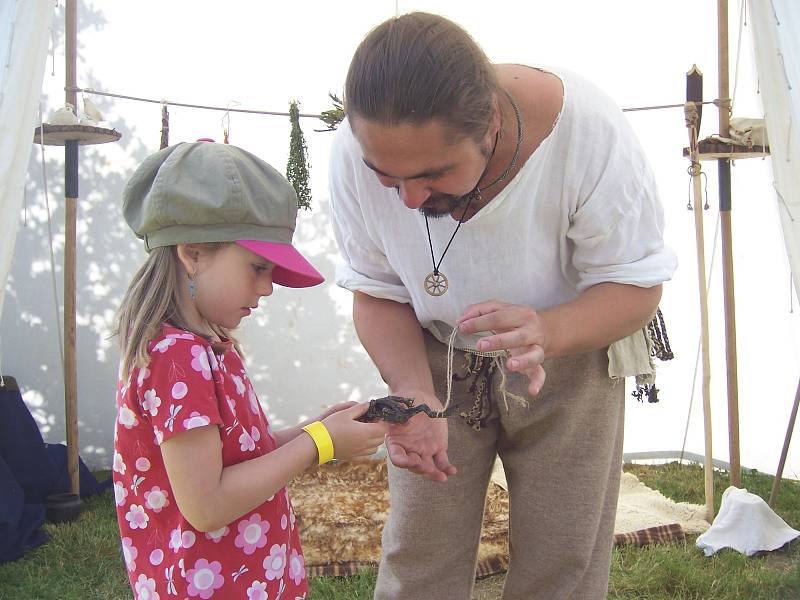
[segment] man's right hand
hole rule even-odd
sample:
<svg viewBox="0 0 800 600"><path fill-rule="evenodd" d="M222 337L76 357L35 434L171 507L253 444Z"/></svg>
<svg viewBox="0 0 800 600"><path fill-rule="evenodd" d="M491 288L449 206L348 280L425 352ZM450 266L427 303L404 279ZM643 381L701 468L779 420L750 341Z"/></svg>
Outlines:
<svg viewBox="0 0 800 600"><path fill-rule="evenodd" d="M389 458L396 467L406 469L423 476L432 481L443 482L450 476L455 475L457 470L449 461L447 454L448 430L446 418L431 418L424 414L417 414L404 424L390 424L385 440ZM397 394L415 398L415 404L425 403L435 410L442 409L441 403L434 397L422 397L418 394Z"/></svg>

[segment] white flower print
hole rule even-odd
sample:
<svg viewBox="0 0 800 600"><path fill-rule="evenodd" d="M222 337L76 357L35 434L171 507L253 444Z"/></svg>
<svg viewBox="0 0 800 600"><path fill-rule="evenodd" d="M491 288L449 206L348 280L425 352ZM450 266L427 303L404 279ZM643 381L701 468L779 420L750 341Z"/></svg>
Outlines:
<svg viewBox="0 0 800 600"><path fill-rule="evenodd" d="M168 498L169 492L160 488L159 486L155 486L144 493L145 502L147 506L157 513L161 512L161 510L170 504Z"/></svg>
<svg viewBox="0 0 800 600"><path fill-rule="evenodd" d="M237 524L238 534L234 541L235 546L243 549L244 553L251 556L257 549L262 548L267 544L267 533L271 525L266 520L262 521L259 513L255 513L247 519L243 519Z"/></svg>
<svg viewBox="0 0 800 600"><path fill-rule="evenodd" d="M156 549L151 552L149 559L152 566L156 566L160 565L163 561L164 557L164 552L160 549Z"/></svg>
<svg viewBox="0 0 800 600"><path fill-rule="evenodd" d="M263 564L265 571L265 577L269 580L274 580L282 578L286 567L287 558L286 553L286 544L279 545L275 544L270 548L270 554L264 559Z"/></svg>
<svg viewBox="0 0 800 600"><path fill-rule="evenodd" d="M146 529L149 520L149 517L141 505L132 504L125 516L126 519L129 523L131 529Z"/></svg>
<svg viewBox="0 0 800 600"><path fill-rule="evenodd" d="M224 578L221 574L221 563L217 561L208 562L205 558L200 558L195 562L194 567L188 570L185 577L188 583L187 590L190 596L199 596L201 599L206 600L212 596L215 590L221 588L224 583Z"/></svg>
<svg viewBox="0 0 800 600"><path fill-rule="evenodd" d="M140 574L134 586L136 594L136 600L160 600L160 596L156 591L156 584L154 579L149 578L144 574Z"/></svg>
<svg viewBox="0 0 800 600"><path fill-rule="evenodd" d="M127 568L130 571L136 571L136 566L135 559L138 557L138 549L133 545L133 541L128 537L123 537L121 541L124 560Z"/></svg>
<svg viewBox="0 0 800 600"><path fill-rule="evenodd" d="M143 384L144 380L148 378L150 374L150 370L146 367L142 367L139 371L137 378L137 384L140 388Z"/></svg>
<svg viewBox="0 0 800 600"><path fill-rule="evenodd" d="M281 518L281 529L285 531L288 525L288 518L286 514L283 514Z"/></svg>
<svg viewBox="0 0 800 600"><path fill-rule="evenodd" d="M256 426L252 426L251 429L251 436L253 440L257 442L259 441L261 437L261 433L260 432Z"/></svg>
<svg viewBox="0 0 800 600"><path fill-rule="evenodd" d="M297 551L298 550L293 547L289 561L289 577L297 586L306 576L304 558L302 554Z"/></svg>
<svg viewBox="0 0 800 600"><path fill-rule="evenodd" d="M150 469L151 465L150 460L145 457L141 457L136 460L135 465L136 469L141 472L146 472Z"/></svg>
<svg viewBox="0 0 800 600"><path fill-rule="evenodd" d="M207 380L211 380L211 367L210 367L208 354L205 348L199 345L193 345L191 349L191 353L193 357L191 364L192 369L198 372Z"/></svg>
<svg viewBox="0 0 800 600"><path fill-rule="evenodd" d="M245 431L239 436L240 449L244 452L251 451L255 449L255 443L251 436Z"/></svg>
<svg viewBox="0 0 800 600"><path fill-rule="evenodd" d="M172 386L171 391L172 399L179 400L186 396L188 391L188 387L186 383L182 381L178 381Z"/></svg>
<svg viewBox="0 0 800 600"><path fill-rule="evenodd" d="M113 471L114 471L123 475L126 473L126 466L122 457L119 453L115 451L113 461Z"/></svg>
<svg viewBox="0 0 800 600"><path fill-rule="evenodd" d="M252 584L247 590L247 596L248 600L268 600L268 596L266 590L267 582L262 582L255 580Z"/></svg>
<svg viewBox="0 0 800 600"><path fill-rule="evenodd" d="M258 399L255 392L252 387L250 387L248 393L249 400L251 412L256 415L259 413L259 406Z"/></svg>
<svg viewBox="0 0 800 600"><path fill-rule="evenodd" d="M189 548L193 546L196 540L196 535L191 531L182 531L180 527L179 527L171 531L169 546L176 554L181 548Z"/></svg>
<svg viewBox="0 0 800 600"><path fill-rule="evenodd" d="M190 333L171 333L164 336L167 338L174 339L195 340L195 336Z"/></svg>
<svg viewBox="0 0 800 600"><path fill-rule="evenodd" d="M246 389L246 387L240 376L236 375L232 375L231 378L235 385L237 392L240 396L243 396Z"/></svg>
<svg viewBox="0 0 800 600"><path fill-rule="evenodd" d="M211 352L207 352L207 354L209 358L209 364L211 368L212 371L216 371L219 370L219 365L217 357L215 353Z"/></svg>
<svg viewBox="0 0 800 600"><path fill-rule="evenodd" d="M198 411L193 411L188 418L183 421L183 426L186 430L207 425L210 423L210 418L204 415L201 415Z"/></svg>
<svg viewBox="0 0 800 600"><path fill-rule="evenodd" d="M118 418L119 423L128 429L132 428L138 424L138 421L135 414L127 405L123 404L119 409Z"/></svg>
<svg viewBox="0 0 800 600"><path fill-rule="evenodd" d="M229 526L223 526L223 527L214 531L208 532L205 533L205 537L215 543L219 543L225 535L227 535L230 531Z"/></svg>
<svg viewBox="0 0 800 600"><path fill-rule="evenodd" d="M170 347L176 343L175 337L167 337L161 340L153 346L153 351L157 351L163 354L167 351L169 347Z"/></svg>
<svg viewBox="0 0 800 600"><path fill-rule="evenodd" d="M118 507L124 505L126 499L128 494L128 490L119 482L114 482L114 489L115 503Z"/></svg>
<svg viewBox="0 0 800 600"><path fill-rule="evenodd" d="M154 440L156 445L160 445L163 441L163 433L161 430L154 426Z"/></svg>
<svg viewBox="0 0 800 600"><path fill-rule="evenodd" d="M158 412L158 408L161 404L161 399L157 395L156 389L149 389L144 392L144 399L142 403L143 409L150 413L151 416L156 416Z"/></svg>
<svg viewBox="0 0 800 600"><path fill-rule="evenodd" d="M228 396L226 394L226 400L229 408L231 412L235 417L236 414L236 408L235 410L236 405L234 401Z"/></svg>

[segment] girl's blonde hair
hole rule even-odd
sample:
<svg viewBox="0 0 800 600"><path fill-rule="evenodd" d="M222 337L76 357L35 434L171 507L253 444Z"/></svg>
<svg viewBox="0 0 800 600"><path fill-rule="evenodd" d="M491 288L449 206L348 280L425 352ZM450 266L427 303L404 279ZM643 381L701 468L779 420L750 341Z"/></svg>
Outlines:
<svg viewBox="0 0 800 600"><path fill-rule="evenodd" d="M111 334L118 336L121 353L121 365L120 376L125 382L134 368L144 368L149 362L148 344L159 334L163 323L188 331L207 339L208 335L192 329L180 309L180 276L182 272L176 246L166 246L153 249L140 269L134 276L124 296L118 311L115 331ZM221 338L232 340L237 350L241 353L237 342L228 329L209 323L213 331ZM214 253L228 242L197 244Z"/></svg>

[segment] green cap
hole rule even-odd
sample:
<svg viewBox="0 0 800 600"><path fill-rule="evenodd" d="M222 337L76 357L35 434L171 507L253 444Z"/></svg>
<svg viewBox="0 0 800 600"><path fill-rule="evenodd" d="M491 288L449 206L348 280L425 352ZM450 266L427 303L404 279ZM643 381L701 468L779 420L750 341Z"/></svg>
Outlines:
<svg viewBox="0 0 800 600"><path fill-rule="evenodd" d="M297 205L296 193L290 183L275 169L254 155L235 146L206 142L176 144L148 156L128 181L123 192L123 216L136 235L145 242L146 250L183 243L234 242L244 246L276 264L273 279L276 283L292 287L305 287L321 283L324 279L291 244L296 221Z"/></svg>

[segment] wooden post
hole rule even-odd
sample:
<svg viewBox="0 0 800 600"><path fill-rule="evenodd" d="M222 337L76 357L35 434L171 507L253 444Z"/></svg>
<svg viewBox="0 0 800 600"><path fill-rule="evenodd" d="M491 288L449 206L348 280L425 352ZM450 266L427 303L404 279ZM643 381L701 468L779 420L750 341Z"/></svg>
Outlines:
<svg viewBox="0 0 800 600"><path fill-rule="evenodd" d="M77 403L76 328L76 312L75 308L76 288L76 230L78 190L78 141L73 140L65 142L65 240L64 263L64 325L65 359L64 369L65 379L65 411L67 454L67 466L70 479L72 493L80 494ZM78 113L76 85L77 41L77 0L66 0L65 8L66 20L65 28L66 70L66 102L70 103Z"/></svg>
<svg viewBox="0 0 800 600"><path fill-rule="evenodd" d="M708 296L706 278L704 238L703 203L700 166L697 143L702 113L702 74L694 64L686 77L686 122L688 130L691 167L690 172L692 177L697 254L698 281L700 305L703 376L702 391L703 403L705 451L704 462L706 517L708 522L713 521L714 515L713 492L713 466L710 385L710 348L709 341Z"/></svg>
<svg viewBox="0 0 800 600"><path fill-rule="evenodd" d="M727 384L730 469L730 484L740 489L741 485L738 396L738 381L733 254L731 211L731 178L729 157L718 159L720 213L723 269L724 306L726 345ZM719 134L724 137L729 137L729 123L730 113L728 51L728 0L718 0L719 97Z"/></svg>

